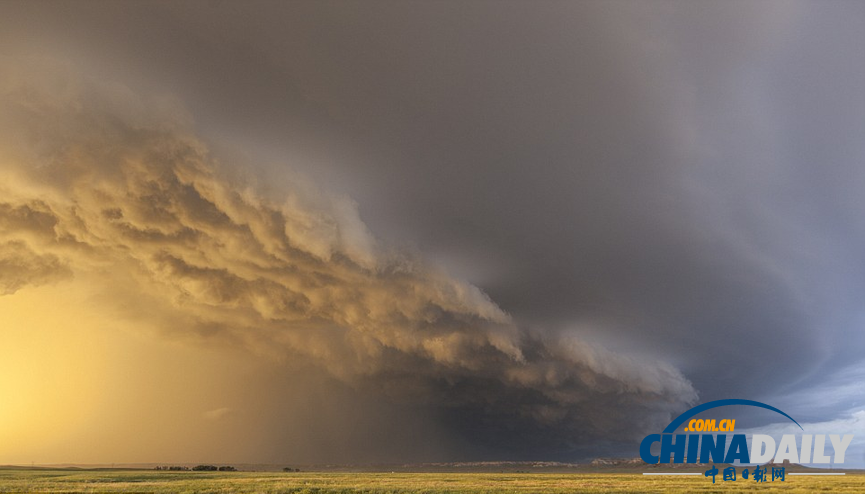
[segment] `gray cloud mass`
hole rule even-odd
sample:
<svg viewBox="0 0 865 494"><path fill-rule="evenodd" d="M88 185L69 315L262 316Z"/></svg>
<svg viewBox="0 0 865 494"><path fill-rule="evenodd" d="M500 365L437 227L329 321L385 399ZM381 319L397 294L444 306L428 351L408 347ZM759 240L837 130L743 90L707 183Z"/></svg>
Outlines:
<svg viewBox="0 0 865 494"><path fill-rule="evenodd" d="M782 404L786 413L811 423L843 421L865 406L864 394L849 379L862 365L865 286L865 204L862 193L865 182L865 4L854 2L301 2L3 3L2 51L21 59L50 53L101 84L73 82L56 75L5 77L3 153L18 153L4 162L0 291L12 293L31 283L61 282L81 270L118 266L162 308L155 317L177 320L193 334L217 336L278 359L300 354L352 386L440 412L437 419L456 435L508 458L578 458L601 451L634 456L634 439L692 401L736 397ZM760 427L770 417L741 415L742 427ZM818 407L806 397L832 395L844 396ZM42 88L27 95L16 90L24 81ZM143 103L134 94L173 94Z"/></svg>
<svg viewBox="0 0 865 494"><path fill-rule="evenodd" d="M434 407L461 420L483 420L465 425L482 445L510 430L522 431L505 442L561 451L606 432L618 421L616 440L632 440L648 425L658 423L697 398L689 382L671 365L614 353L574 337L522 329L478 288L453 278L410 255L378 246L358 217L355 205L344 197L319 196L305 200L303 191L286 190L279 204L257 194L253 186L219 176L219 165L206 146L175 121L162 122L160 113L141 112L150 102L64 74L25 66L3 82L3 161L10 164L4 182L4 246L0 267L8 293L23 287L25 274L34 285L74 269L102 273L105 292L114 292L115 304L144 306L140 300L122 300L123 287L148 302L144 317L155 321L169 337L216 339L277 359L306 360L345 382L400 403ZM32 74L53 77L49 93Z"/></svg>

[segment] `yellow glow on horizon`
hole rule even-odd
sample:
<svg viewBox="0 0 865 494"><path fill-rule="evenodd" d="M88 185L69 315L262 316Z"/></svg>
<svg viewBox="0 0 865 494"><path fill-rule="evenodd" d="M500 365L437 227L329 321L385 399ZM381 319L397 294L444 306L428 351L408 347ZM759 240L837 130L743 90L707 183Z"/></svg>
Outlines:
<svg viewBox="0 0 865 494"><path fill-rule="evenodd" d="M21 290L15 294L0 297L0 325L3 343L0 347L0 438L0 454L22 449L29 450L43 442L56 442L86 423L100 396L100 376L104 371L104 359L98 334L94 329L100 322L93 311L83 310L86 297L79 284L61 284Z"/></svg>
<svg viewBox="0 0 865 494"><path fill-rule="evenodd" d="M260 359L220 347L197 347L164 338L156 338L149 324L119 317L103 293L82 273L74 279L40 287L30 287L0 298L0 464L24 464L142 462L220 460L219 453L229 444L234 445L231 453L246 451L239 440L238 422L227 428L223 417L209 413L223 408L243 412L243 404L237 401L257 382L251 376L263 367Z"/></svg>

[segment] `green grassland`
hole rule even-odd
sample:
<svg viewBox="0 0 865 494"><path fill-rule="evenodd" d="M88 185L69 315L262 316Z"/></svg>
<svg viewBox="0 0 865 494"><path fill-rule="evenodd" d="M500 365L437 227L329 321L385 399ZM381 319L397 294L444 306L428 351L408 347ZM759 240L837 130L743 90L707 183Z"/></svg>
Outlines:
<svg viewBox="0 0 865 494"><path fill-rule="evenodd" d="M447 493L704 493L746 491L770 491L796 493L835 492L852 492L865 493L865 475L856 474L832 477L789 477L783 482L777 481L760 484L740 479L735 482L722 482L720 475L715 484L705 477L653 477L630 473L501 473L352 473L314 472L292 473L260 472L164 472L137 470L110 470L88 471L80 470L0 469L0 493L44 492L59 493L112 493L307 493L311 494L356 493L384 494L411 493L437 494Z"/></svg>

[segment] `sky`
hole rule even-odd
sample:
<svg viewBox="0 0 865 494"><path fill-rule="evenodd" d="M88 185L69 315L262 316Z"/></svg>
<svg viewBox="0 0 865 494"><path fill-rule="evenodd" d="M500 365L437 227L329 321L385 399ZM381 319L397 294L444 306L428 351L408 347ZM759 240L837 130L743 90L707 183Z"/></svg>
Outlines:
<svg viewBox="0 0 865 494"><path fill-rule="evenodd" d="M846 429L865 438L865 261L865 4L860 2L546 1L209 2L0 2L0 463L246 462L251 463L358 463L489 460L584 460L599 456L638 456L639 440L695 404L724 398L756 399L781 409L814 433ZM748 430L782 430L777 414L734 408L727 412ZM848 463L865 467L865 441L848 449Z"/></svg>

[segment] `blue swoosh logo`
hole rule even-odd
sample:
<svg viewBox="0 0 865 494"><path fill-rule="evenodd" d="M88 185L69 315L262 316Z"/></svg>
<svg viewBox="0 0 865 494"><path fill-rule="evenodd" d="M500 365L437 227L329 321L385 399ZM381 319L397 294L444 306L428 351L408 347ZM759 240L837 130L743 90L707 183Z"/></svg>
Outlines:
<svg viewBox="0 0 865 494"><path fill-rule="evenodd" d="M776 412L784 416L792 421L803 430L802 426L794 419L779 409L763 403L751 400L735 399L725 399L708 402L695 407L685 412L672 421L664 430L663 433L673 433L686 421L693 416L704 411L722 406L735 405L744 405L762 408Z"/></svg>

